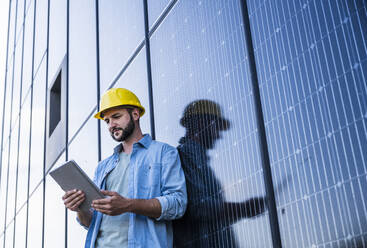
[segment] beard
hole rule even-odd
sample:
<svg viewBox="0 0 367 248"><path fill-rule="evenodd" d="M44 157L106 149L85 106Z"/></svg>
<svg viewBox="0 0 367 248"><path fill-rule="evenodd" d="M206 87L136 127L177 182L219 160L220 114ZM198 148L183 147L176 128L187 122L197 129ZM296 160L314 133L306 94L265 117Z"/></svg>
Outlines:
<svg viewBox="0 0 367 248"><path fill-rule="evenodd" d="M135 128L135 124L132 116L130 112L130 120L126 127L127 128L114 128L111 132L111 136L114 140L118 142L122 142L129 138L133 133ZM118 130L121 130L122 132L121 136L120 137L116 137L114 136L114 132Z"/></svg>

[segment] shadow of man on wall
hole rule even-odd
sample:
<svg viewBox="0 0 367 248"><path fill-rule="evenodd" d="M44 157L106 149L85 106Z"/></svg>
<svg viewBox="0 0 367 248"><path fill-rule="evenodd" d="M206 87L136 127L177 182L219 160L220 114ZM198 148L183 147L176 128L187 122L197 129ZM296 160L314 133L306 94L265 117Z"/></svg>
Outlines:
<svg viewBox="0 0 367 248"><path fill-rule="evenodd" d="M266 210L266 197L257 197L249 199L243 202L229 202L225 201L224 193L220 182L211 168L209 164L210 158L207 153L209 149L213 149L215 144L216 140L220 139L222 133L230 128L230 122L222 116L222 112L220 106L214 101L201 99L194 101L186 106L182 117L180 123L186 130L185 136L180 139L178 149L180 155L182 166L186 179L188 198L188 206L185 215L180 219L173 221L174 239L174 247L238 247L232 225L241 219L254 217L262 213ZM230 170L230 163L225 167Z"/></svg>

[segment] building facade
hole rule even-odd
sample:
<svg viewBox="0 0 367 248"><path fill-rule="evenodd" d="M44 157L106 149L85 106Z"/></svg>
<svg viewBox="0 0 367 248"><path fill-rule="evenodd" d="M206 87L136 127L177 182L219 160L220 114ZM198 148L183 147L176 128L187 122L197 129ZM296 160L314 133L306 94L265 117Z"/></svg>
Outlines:
<svg viewBox="0 0 367 248"><path fill-rule="evenodd" d="M147 112L141 120L142 131L187 152L182 161L187 179L190 203L183 229L176 228L176 236L183 238L178 245L186 247L367 247L367 3L362 0L301 0L297 1L275 0L189 0L131 1L10 0L6 71L1 111L0 200L0 247L83 247L86 231L75 222L75 213L66 211L61 199L63 192L49 175L50 171L68 160L75 159L91 178L98 161L110 155L115 145L103 123L93 118L101 95L110 87L124 87L136 92ZM266 198L267 209L262 208Z"/></svg>

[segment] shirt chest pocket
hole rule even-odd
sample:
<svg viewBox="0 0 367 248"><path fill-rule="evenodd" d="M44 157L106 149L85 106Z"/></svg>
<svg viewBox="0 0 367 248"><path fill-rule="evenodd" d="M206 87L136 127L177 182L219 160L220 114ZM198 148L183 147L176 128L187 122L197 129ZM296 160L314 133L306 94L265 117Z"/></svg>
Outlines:
<svg viewBox="0 0 367 248"><path fill-rule="evenodd" d="M139 180L139 186L146 192L150 192L150 194L154 193L155 195L159 190L160 192L161 172L161 164L159 163L150 163L146 164L143 164L143 165L140 171Z"/></svg>

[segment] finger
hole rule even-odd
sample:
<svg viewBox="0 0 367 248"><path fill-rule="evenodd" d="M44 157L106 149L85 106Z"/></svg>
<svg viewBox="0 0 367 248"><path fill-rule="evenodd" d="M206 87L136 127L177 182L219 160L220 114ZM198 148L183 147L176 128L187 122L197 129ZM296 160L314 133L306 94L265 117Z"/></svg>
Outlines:
<svg viewBox="0 0 367 248"><path fill-rule="evenodd" d="M66 204L69 206L74 206L76 203L80 201L84 201L85 199L84 193L83 195L81 195L75 198L71 201Z"/></svg>
<svg viewBox="0 0 367 248"><path fill-rule="evenodd" d="M68 197L64 199L64 204L69 204L73 201L77 200L81 197L84 197L85 195L82 191L78 191L74 193L73 194L68 196Z"/></svg>
<svg viewBox="0 0 367 248"><path fill-rule="evenodd" d="M70 209L74 211L80 210L79 209L79 207L85 199L81 199L75 203Z"/></svg>
<svg viewBox="0 0 367 248"><path fill-rule="evenodd" d="M98 211L111 211L111 205L92 205L93 208Z"/></svg>
<svg viewBox="0 0 367 248"><path fill-rule="evenodd" d="M93 203L91 204L94 209L95 207L98 208L106 209L110 209L112 205L111 204L110 202L101 202L103 203L99 202L101 203Z"/></svg>
<svg viewBox="0 0 367 248"><path fill-rule="evenodd" d="M72 189L74 190L66 191L62 198L63 200L67 198L73 194L77 192L77 189Z"/></svg>
<svg viewBox="0 0 367 248"><path fill-rule="evenodd" d="M91 202L94 204L107 204L111 203L111 197L108 198L100 199L98 199Z"/></svg>
<svg viewBox="0 0 367 248"><path fill-rule="evenodd" d="M118 194L117 192L105 190L101 190L101 192L105 195L110 196L114 196Z"/></svg>

